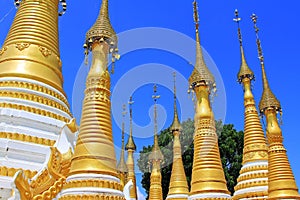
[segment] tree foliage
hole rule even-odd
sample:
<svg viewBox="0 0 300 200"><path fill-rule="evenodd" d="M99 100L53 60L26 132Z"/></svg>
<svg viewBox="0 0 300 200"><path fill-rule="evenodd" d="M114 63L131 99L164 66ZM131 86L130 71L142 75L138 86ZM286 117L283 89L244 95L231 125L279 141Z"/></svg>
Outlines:
<svg viewBox="0 0 300 200"><path fill-rule="evenodd" d="M217 134L219 137L218 141L219 145L221 159L226 178L229 191L233 193L239 173L239 171L242 165L243 137L243 131L235 131L233 124L227 124L223 125L222 121L216 121L216 126ZM162 175L162 182L163 198L165 199L167 195L169 187L169 183L172 169L173 151L173 137L171 132L169 128L160 132L158 139L159 145L164 156L164 162L161 169ZM190 187L191 177L192 173L193 157L194 150L193 145L194 122L190 119L182 123L182 132L180 136L181 145L183 154L182 157L189 187ZM151 152L153 145L149 145L140 150L140 156L138 160L138 165L143 174L142 179L142 185L149 195L150 182L150 178L151 172L149 167L148 158L150 152Z"/></svg>

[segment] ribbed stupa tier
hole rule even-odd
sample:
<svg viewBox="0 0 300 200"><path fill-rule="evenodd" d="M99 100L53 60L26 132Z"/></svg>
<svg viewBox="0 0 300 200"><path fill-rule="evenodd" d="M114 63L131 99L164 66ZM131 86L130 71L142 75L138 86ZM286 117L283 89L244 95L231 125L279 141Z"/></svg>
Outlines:
<svg viewBox="0 0 300 200"><path fill-rule="evenodd" d="M154 140L154 146L150 155L149 156L149 162L151 163L152 167L150 179L149 199L150 200L163 200L162 186L161 181L162 183L161 168L161 164L163 160L163 156L161 151L158 145L158 138L156 134L155 133Z"/></svg>
<svg viewBox="0 0 300 200"><path fill-rule="evenodd" d="M242 44L242 37L241 32L238 26L238 32L240 44L241 60L241 66L239 71L238 76L239 83L243 84L244 94L244 138L243 161L243 166L241 170L235 188L235 192L232 198L236 200L243 199L266 199L268 195L268 148L266 143L266 139L263 131L258 112L256 108L255 102L251 87L251 82L254 78L254 74L248 65L245 58L244 51ZM236 9L236 17L235 21L239 24L240 19L238 16L238 12Z"/></svg>
<svg viewBox="0 0 300 200"><path fill-rule="evenodd" d="M81 122L79 133L75 149L74 155L71 162L71 168L60 199L101 199L105 197L111 199L124 199L123 193L121 192L123 189L117 174L114 146L112 138L111 118L110 87L110 75L107 69L107 57L109 50L109 45L105 42L95 42L92 46L92 62L86 83L85 96L83 104Z"/></svg>
<svg viewBox="0 0 300 200"><path fill-rule="evenodd" d="M198 10L196 1L194 1L194 14L196 26L196 63L193 71L189 79L190 88L196 96L195 105L195 111L194 124L195 128L194 137L194 154L190 195L189 200L200 199L211 200L216 199L220 200L227 199L231 199L228 189L227 189L225 177L221 162L218 144L218 138L216 132L214 116L210 104L210 96L215 87L215 80L205 63L200 45L199 28Z"/></svg>
<svg viewBox="0 0 300 200"><path fill-rule="evenodd" d="M274 94L270 88L266 74L265 69L264 62L264 58L260 40L258 34L260 29L256 26L257 20L257 16L253 13L252 18L256 34L256 41L258 49L258 54L261 66L262 71L263 89L263 94L261 98L259 106L261 114L264 114L266 121L266 133L268 141L268 156L269 160L268 165L268 199L272 200L285 199L300 199L300 197L293 173L289 162L287 157L286 150L284 147L283 142L282 132L277 119L277 112L282 113L281 105L279 101Z"/></svg>
<svg viewBox="0 0 300 200"><path fill-rule="evenodd" d="M179 138L180 132L179 130L174 130L173 133L174 137L173 154L172 172L170 180L169 190L168 194L167 199L171 199L184 200L188 198L189 190L187 183L187 181L183 165L182 158L180 140Z"/></svg>
<svg viewBox="0 0 300 200"><path fill-rule="evenodd" d="M0 188L11 188L11 183L2 186L6 181L11 182L13 177L18 170L23 170L25 174L26 178L31 178L40 172L47 160L47 155L50 151L50 147L57 145L62 130L65 125L71 121L72 117L62 84L63 80L61 70L62 65L59 54L58 43L58 8L59 0L46 0L42 1L34 0L22 0L18 9L12 25L0 52L0 117L1 121L0 126ZM2 196L2 189L0 195Z"/></svg>
<svg viewBox="0 0 300 200"><path fill-rule="evenodd" d="M227 188L226 183L224 172L222 166L218 145L218 138L216 134L215 123L214 117L210 107L209 92L209 88L205 85L200 85L194 88L197 97L196 106L195 122L194 143L194 155L192 175L191 185L191 189L189 199L193 200L196 199L203 199L207 200L218 199L231 199L229 192Z"/></svg>
<svg viewBox="0 0 300 200"><path fill-rule="evenodd" d="M61 70L62 64L60 58L58 44L58 6L59 0L44 0L46 1L31 0L21 1L21 2L14 20L0 53L0 77L15 77L32 79L50 85L63 93L62 84L63 80Z"/></svg>
<svg viewBox="0 0 300 200"><path fill-rule="evenodd" d="M150 200L163 200L162 186L161 182L162 180L161 171L161 160L153 160L152 163L152 167L150 179L149 199Z"/></svg>
<svg viewBox="0 0 300 200"><path fill-rule="evenodd" d="M134 150L130 149L128 149L127 152L128 153L127 162L126 162L128 170L127 181L132 180L133 185L130 189L130 199L132 200L136 200L137 198L136 180L135 172L134 161Z"/></svg>
<svg viewBox="0 0 300 200"><path fill-rule="evenodd" d="M233 199L252 198L267 198L268 194L268 148L266 144L266 140L255 104L255 100L251 91L251 84L249 78L243 78L242 82L244 86L244 102L245 110L244 139L243 162L243 166L240 172Z"/></svg>
<svg viewBox="0 0 300 200"><path fill-rule="evenodd" d="M276 200L281 199L300 199L300 197L293 173L289 162L287 157L286 150L283 145L283 140L281 130L278 123L276 112L274 109L269 109L264 111L267 121L267 134L269 145L269 172L268 176L269 180L269 194L268 199Z"/></svg>

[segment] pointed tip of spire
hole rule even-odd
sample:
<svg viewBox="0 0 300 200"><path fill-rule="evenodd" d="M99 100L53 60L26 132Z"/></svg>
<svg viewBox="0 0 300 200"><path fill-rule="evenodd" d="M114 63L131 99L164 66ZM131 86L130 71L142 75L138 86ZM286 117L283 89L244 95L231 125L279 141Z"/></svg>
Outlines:
<svg viewBox="0 0 300 200"><path fill-rule="evenodd" d="M110 46L115 47L116 47L117 43L117 37L115 32L110 22L108 8L108 0L102 0L102 2L99 14L97 19L93 26L90 29L86 34L86 46L88 47L92 44L94 40L106 40Z"/></svg>
<svg viewBox="0 0 300 200"><path fill-rule="evenodd" d="M125 162L124 155L124 139L125 129L124 131L125 127L124 118L127 112L126 111L126 106L127 105L123 104L122 109L123 109L122 114L123 118L122 127L122 139L121 152L120 159L117 166L117 170L120 172L126 172L128 171L127 166Z"/></svg>
<svg viewBox="0 0 300 200"><path fill-rule="evenodd" d="M130 111L130 133L127 143L125 147L126 150L131 150L135 151L136 149L136 145L133 138L132 133L132 127L133 129L132 125L133 127L132 122L132 105L134 102L132 98L132 96L130 96L130 99L128 103L130 108L129 107Z"/></svg>
<svg viewBox="0 0 300 200"><path fill-rule="evenodd" d="M157 86L158 85L154 84L153 89L154 95L153 93L152 97L154 101L154 145L152 151L149 156L149 160L150 162L154 161L158 161L158 160L162 161L163 159L164 158L159 146L158 142L158 138L157 131L158 133L157 126L157 109L156 107L157 99L161 98L160 97L160 95L157 95Z"/></svg>
<svg viewBox="0 0 300 200"><path fill-rule="evenodd" d="M177 97L176 99L176 74L175 72L173 73L174 79L174 114L173 121L171 127L171 131L181 131L181 126L180 124L177 110L176 101Z"/></svg>
<svg viewBox="0 0 300 200"><path fill-rule="evenodd" d="M241 84L244 78L249 78L251 80L255 79L254 78L254 74L253 72L248 65L246 61L243 46L241 30L239 24L239 23L241 20L240 16L239 18L239 13L237 9L235 11L235 18L233 20L237 23L238 29L238 37L240 45L241 60L241 64L240 69L237 76L238 76L238 80Z"/></svg>
<svg viewBox="0 0 300 200"><path fill-rule="evenodd" d="M269 85L265 70L264 61L263 51L261 46L261 42L259 38L259 29L257 26L257 21L258 17L254 14L253 14L249 17L251 18L253 22L256 35L256 41L258 52L258 56L260 61L262 72L263 88L263 92L262 97L259 104L260 112L263 113L264 113L264 111L270 108L274 108L276 111L280 112L282 111L280 102L279 101L271 90L269 86Z"/></svg>
<svg viewBox="0 0 300 200"><path fill-rule="evenodd" d="M198 8L196 0L193 2L194 12L194 19L196 26L196 65L195 63L194 69L190 77L189 78L190 87L192 88L196 85L201 82L203 82L207 85L211 86L211 88L215 87L215 79L214 77L208 68L204 60L204 59L200 43L199 28L199 21Z"/></svg>

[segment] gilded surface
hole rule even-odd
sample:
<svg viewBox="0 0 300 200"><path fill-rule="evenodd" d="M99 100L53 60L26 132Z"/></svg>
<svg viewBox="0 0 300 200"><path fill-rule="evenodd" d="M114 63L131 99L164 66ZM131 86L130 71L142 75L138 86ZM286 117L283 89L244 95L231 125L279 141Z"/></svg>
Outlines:
<svg viewBox="0 0 300 200"><path fill-rule="evenodd" d="M40 85L31 83L26 81L20 82L22 81L11 80L13 81L0 81L0 88L3 87L9 87L18 88L27 89L43 93L47 95L49 95L56 98L64 103L69 109L69 104L67 101L66 97L54 91Z"/></svg>
<svg viewBox="0 0 300 200"><path fill-rule="evenodd" d="M121 152L120 159L117 166L117 169L122 187L124 187L127 182L128 169L126 163L125 164L124 151L125 149L124 144L124 134L125 129L124 118L126 113L125 110L125 105L123 105L123 111L122 116L123 114L122 131L122 141Z"/></svg>
<svg viewBox="0 0 300 200"><path fill-rule="evenodd" d="M1 166L0 169L0 176L6 176L13 177L16 173L17 172L23 169L10 168L10 167ZM30 178L34 177L37 173L37 171L25 170L23 170L23 172L24 176Z"/></svg>
<svg viewBox="0 0 300 200"><path fill-rule="evenodd" d="M70 163L71 154L67 152L67 155L62 155L55 147L51 147L51 154L48 163L47 167L29 182L25 170L25 174L21 169L15 176L16 176L15 182L16 186L20 193L21 200L26 200L30 199L37 200L48 200L55 198L62 188L65 181L66 174L68 173L70 166L65 163Z"/></svg>
<svg viewBox="0 0 300 200"><path fill-rule="evenodd" d="M194 15L196 26L196 61L193 72L192 73L189 78L189 83L192 89L197 83L204 82L211 87L215 87L215 79L214 77L208 68L204 60L204 59L200 43L199 28L199 19L198 12L197 3L198 2L194 1Z"/></svg>
<svg viewBox="0 0 300 200"><path fill-rule="evenodd" d="M286 151L283 145L283 139L281 129L279 126L275 108L268 108L264 113L266 117L267 125L267 134L269 145L269 172L268 176L269 180L268 186L269 185L268 197L273 200L282 199L300 199L300 197L293 173L287 156Z"/></svg>
<svg viewBox="0 0 300 200"><path fill-rule="evenodd" d="M69 175L80 174L85 172L111 175L117 177L115 153L112 137L111 117L110 88L110 76L106 68L107 64L108 45L105 43L98 43L100 42L94 44L93 49L93 59L90 71L88 75L86 83L85 96L83 103L81 122L79 133L75 149L74 157L72 159L71 169Z"/></svg>
<svg viewBox="0 0 300 200"><path fill-rule="evenodd" d="M1 77L5 77L9 76L14 77L25 77L45 83L50 85L57 89L63 93L63 86L62 88L63 81L61 69L61 65L59 56L58 37L58 0L47 0L43 1L35 0L23 0L21 2L12 25L4 43L0 56L0 71ZM19 66L24 66L23 70L19 70ZM27 26L29 22L31 26Z"/></svg>
<svg viewBox="0 0 300 200"><path fill-rule="evenodd" d="M135 199L137 199L136 181L135 169L134 164L134 150L130 149L126 150L128 151L127 163L125 164L127 164L128 172L127 181L132 180L133 186L130 190L130 198Z"/></svg>
<svg viewBox="0 0 300 200"><path fill-rule="evenodd" d="M48 117L59 120L63 121L67 123L69 122L69 119L67 118L52 112L51 112L41 109L34 107L27 106L18 104L8 103L0 103L0 108L7 108L21 110L29 112L40 115Z"/></svg>
<svg viewBox="0 0 300 200"><path fill-rule="evenodd" d="M124 200L126 199L122 196L114 196L107 194L83 194L79 195L67 195L60 198L58 199L61 200Z"/></svg>
<svg viewBox="0 0 300 200"><path fill-rule="evenodd" d="M221 162L218 144L218 139L216 133L214 117L210 103L210 95L215 86L215 81L213 76L209 71L205 63L201 52L198 27L199 27L198 21L198 13L196 0L194 2L194 14L196 25L196 38L197 42L196 63L193 71L189 79L190 87L196 95L194 125L195 125L194 140L194 155L192 175L190 196L191 195L210 193L221 193L224 195L229 197L229 192L226 185L225 177ZM222 199L228 199L227 197ZM204 197L200 199L205 199Z"/></svg>
<svg viewBox="0 0 300 200"><path fill-rule="evenodd" d="M169 188L168 195L168 197L175 194L188 195L189 191L189 190L186 177L182 160L182 154L181 149L180 138L181 126L178 117L176 102L176 92L175 73L174 76L174 115L173 122L171 126L171 130L173 134L174 138L173 143L173 158L172 169ZM186 198L177 198L173 197L175 198L167 198L170 199L188 199Z"/></svg>
<svg viewBox="0 0 300 200"><path fill-rule="evenodd" d="M161 183L162 176L161 175L161 160L152 160L152 169L150 179L149 200L163 200L162 186Z"/></svg>
<svg viewBox="0 0 300 200"><path fill-rule="evenodd" d="M262 71L263 83L263 93L262 98L260 104L260 109L262 113L266 118L266 133L268 141L268 154L269 158L268 169L268 199L272 200L283 199L300 199L300 197L293 173L284 147L283 142L282 132L278 122L277 115L278 112L281 112L281 107L280 103L275 96L271 90L269 86L268 81L265 70L263 53L262 51L261 42L258 35L259 29L256 25L257 21L257 16L253 13L252 18L256 34L256 41L258 49L258 53Z"/></svg>
<svg viewBox="0 0 300 200"><path fill-rule="evenodd" d="M20 99L31 101L43 104L60 110L70 115L71 117L71 113L70 110L61 104L56 101L46 98L42 96L31 94L25 92L21 92L5 91L1 91L0 89L0 97L8 97Z"/></svg>
<svg viewBox="0 0 300 200"><path fill-rule="evenodd" d="M47 139L34 136L32 136L24 134L17 133L5 132L0 132L0 138L16 140L20 141L33 143L43 145L49 146L53 146L54 145L56 141L54 140Z"/></svg>
<svg viewBox="0 0 300 200"><path fill-rule="evenodd" d="M186 177L182 160L181 146L179 137L180 133L178 130L172 130L174 138L173 151L173 159L171 176L170 181L168 196L170 195L179 194L188 195L189 191L189 190ZM174 199L176 198L171 198Z"/></svg>
<svg viewBox="0 0 300 200"><path fill-rule="evenodd" d="M115 31L113 29L112 25L111 25L108 13L108 0L102 0L102 5L97 19L95 23L87 33L86 36L86 40L88 44L90 44L89 40L92 40L102 38L107 38L112 40L112 42L116 43L117 41L117 39Z"/></svg>
<svg viewBox="0 0 300 200"><path fill-rule="evenodd" d="M241 60L241 64L240 69L238 75L238 79L239 83L243 85L244 93L244 137L243 160L243 165L254 163L258 163L255 165L250 165L252 166L241 169L240 174L237 180L237 184L235 187L235 192L233 196L233 199L247 198L252 197L263 198L267 196L268 176L267 172L268 168L267 164L263 165L262 166L260 162L268 163L268 148L266 143L266 139L264 133L256 106L251 86L251 81L254 80L254 74L248 65L246 61L243 48L241 31L239 26L239 22L241 19L238 15L237 9L235 12L236 18L233 20L236 21L238 25L238 32L240 47ZM262 186L266 189L253 192L252 187L257 187ZM246 191L241 193L239 190Z"/></svg>
<svg viewBox="0 0 300 200"><path fill-rule="evenodd" d="M108 54L111 53L112 48L116 48L115 44L110 43L117 36L103 33L102 27L110 25L108 13L108 0L103 0L102 3L99 16L94 25L87 33L87 40L85 45L86 51L86 55L91 49L92 53L92 63L86 81L85 96L83 102L81 121L78 137L71 163L71 167L68 176L83 174L89 174L110 175L118 179L119 175L116 168L116 162L114 145L112 135L110 89L110 75L108 71ZM76 199L89 199L87 200L99 199L124 200L124 195L117 195L114 190L123 191L123 185L117 181L111 181L102 179L88 177L86 178L71 180L64 185L64 189L68 189L80 187L103 188L111 189L112 192L107 192L95 195L96 191L86 195L84 191L71 195L63 195L59 200ZM104 41L103 37L106 37Z"/></svg>
<svg viewBox="0 0 300 200"><path fill-rule="evenodd" d="M136 152L136 146L133 137L133 127L132 123L133 119L132 112L132 106L134 102L132 99L132 97L131 95L129 102L128 102L130 110L130 132L128 140L126 145L125 148L127 151L127 160L126 164L128 169L128 174L127 181L132 180L133 185L130 189L130 198L135 199L137 199L136 179L135 171L134 154L135 150Z"/></svg>
<svg viewBox="0 0 300 200"><path fill-rule="evenodd" d="M163 161L164 157L161 151L158 143L157 128L157 101L160 97L161 96L156 94L157 90L157 86L155 84L154 86L154 94L152 97L154 100L154 145L151 152L149 156L149 162L152 168L151 173L150 179L149 198L151 200L162 200L163 198L162 187L161 180L162 182L161 169L161 164Z"/></svg>

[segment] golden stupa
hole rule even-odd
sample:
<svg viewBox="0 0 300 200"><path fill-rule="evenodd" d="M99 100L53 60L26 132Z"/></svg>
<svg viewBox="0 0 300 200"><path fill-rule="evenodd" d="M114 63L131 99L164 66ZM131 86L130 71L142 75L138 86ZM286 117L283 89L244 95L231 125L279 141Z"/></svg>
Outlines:
<svg viewBox="0 0 300 200"><path fill-rule="evenodd" d="M155 84L154 87L154 94L152 97L154 100L154 145L152 151L149 156L149 164L150 162L152 168L151 173L150 179L149 200L161 200L163 199L162 186L161 182L162 180L161 169L161 165L163 161L164 157L161 151L158 143L157 126L157 105L156 107L157 99L161 97L160 96L156 94L157 90L157 86Z"/></svg>
<svg viewBox="0 0 300 200"><path fill-rule="evenodd" d="M0 99L1 123L0 144L1 148L0 175L0 199L50 199L55 198L62 188L70 167L70 160L72 156L77 128L75 121L72 117L67 99L63 89L62 64L60 57L58 35L58 16L64 12L59 12L59 3L65 11L66 5L64 1L55 0L43 1L37 4L35 0L15 1L18 7L17 12L0 52Z"/></svg>
<svg viewBox="0 0 300 200"><path fill-rule="evenodd" d="M132 104L134 103L131 96L129 101L130 111L130 133L127 144L126 143L125 149L126 149L128 154L127 156L127 160L126 165L127 163L128 172L127 181L131 180L133 184L132 188L130 190L130 196L131 200L137 199L136 179L135 174L135 168L134 157L134 153L136 150L136 146L132 136L133 132L132 117Z"/></svg>
<svg viewBox="0 0 300 200"><path fill-rule="evenodd" d="M124 103L123 107L123 111L122 114L123 118L122 125L122 136L121 143L122 141L121 150L120 159L117 165L117 171L119 175L121 185L122 185L123 188L127 182L128 170L125 160L125 147L124 143L125 131L125 127L124 118L126 114L126 106Z"/></svg>
<svg viewBox="0 0 300 200"><path fill-rule="evenodd" d="M116 160L113 140L112 136L110 90L110 74L108 70L108 56L110 52L114 53L117 48L117 39L114 31L110 23L108 13L108 0L103 0L98 18L92 27L87 33L85 46L86 50L92 52L92 63L86 81L85 96L83 102L81 121L78 138L76 144L75 150L71 162L71 168L61 193L59 199L63 200L72 199L102 199L106 198L113 199L124 199L122 183L121 185L116 167Z"/></svg>
<svg viewBox="0 0 300 200"><path fill-rule="evenodd" d="M176 102L176 83L175 81L176 75L174 71L174 113L173 122L171 126L171 130L173 134L174 138L173 145L173 156L172 171L170 181L169 189L167 197L167 199L171 199L184 200L188 199L189 190L185 172L182 159L182 154L180 140L180 134L182 130L178 117Z"/></svg>
<svg viewBox="0 0 300 200"><path fill-rule="evenodd" d="M260 112L265 116L267 124L266 125L266 133L268 141L268 154L269 158L268 167L268 199L272 200L285 199L300 199L300 197L293 173L292 172L283 143L283 138L281 129L277 118L277 114L282 112L281 105L279 101L271 90L268 82L265 70L263 52L261 46L261 42L258 36L259 29L256 24L257 24L257 17L254 13L251 17L254 24L256 35L256 44L257 42L259 60L261 65L262 72L263 88L263 93L259 105Z"/></svg>
<svg viewBox="0 0 300 200"><path fill-rule="evenodd" d="M86 55L92 52L92 61L86 81L80 126L78 127L72 115L63 87L62 62L60 58L58 34L58 19L66 10L66 0L14 0L18 10L0 52L0 107L1 111L0 136L0 199L19 200L49 200L53 199L66 200L138 200L134 155L137 148L133 138L132 117L132 98L130 98L130 132L127 144L124 146L124 126L125 107L123 111L121 158L117 166L112 132L111 101L111 85L108 59L111 58L113 63L118 57L118 39L109 19L108 0L102 0L100 11L95 23L87 32L84 46ZM196 63L189 79L190 89L195 96L195 111L194 154L191 187L189 191L182 159L180 136L182 130L178 116L176 102L176 85L174 80L174 118L170 129L174 135L172 171L167 199L192 200L261 199L277 200L282 199L300 199L296 182L283 143L283 135L276 115L282 112L280 103L270 88L265 71L264 59L260 40L258 36L257 15L252 16L255 29L263 82L263 92L258 111L266 118L266 138L262 128L251 87L255 75L246 62L240 27L238 33L240 43L241 63L238 79L244 90L244 116L245 128L243 164L233 198L228 191L220 157L214 117L211 104L211 97L216 90L215 78L205 63L200 43L197 1L193 2L196 27ZM153 97L154 101L154 145L149 157L151 169L149 200L163 200L163 190L161 169L164 157L158 143L157 112L157 89L155 84ZM235 20L239 24L240 19L237 12ZM125 150L127 150L127 161L125 164ZM127 187L131 180L133 185L128 189Z"/></svg>
<svg viewBox="0 0 300 200"><path fill-rule="evenodd" d="M239 25L239 21L242 19L238 16L238 12L236 9L235 13L236 17L234 20L238 23L238 34L240 46L241 60L241 64L240 69L238 75L238 80L240 84L243 84L244 96L244 138L243 161L243 166L240 172L237 185L235 187L235 192L232 199L255 198L266 199L268 195L268 149L264 132L262 127L252 91L251 83L254 79L254 73L249 67L246 61L242 42L242 38L241 31Z"/></svg>
<svg viewBox="0 0 300 200"><path fill-rule="evenodd" d="M191 186L191 190L188 198L192 200L195 199L231 199L230 194L227 188L224 172L222 166L218 145L218 137L216 133L214 114L211 107L210 96L215 88L215 79L207 67L204 60L200 44L198 10L196 1L194 1L194 14L196 26L196 63L193 71L189 79L190 88L196 96L195 105L195 111L194 124L195 128L194 137L194 155L192 175Z"/></svg>

